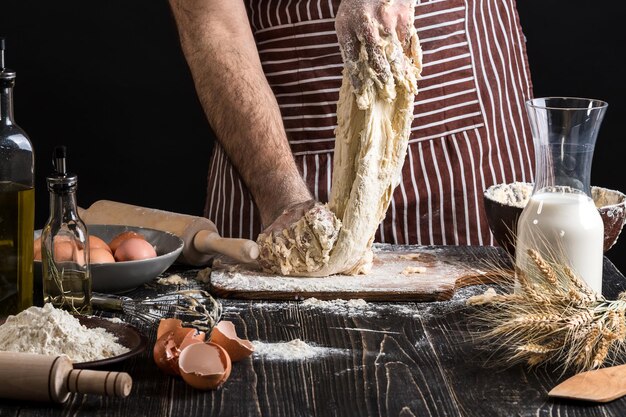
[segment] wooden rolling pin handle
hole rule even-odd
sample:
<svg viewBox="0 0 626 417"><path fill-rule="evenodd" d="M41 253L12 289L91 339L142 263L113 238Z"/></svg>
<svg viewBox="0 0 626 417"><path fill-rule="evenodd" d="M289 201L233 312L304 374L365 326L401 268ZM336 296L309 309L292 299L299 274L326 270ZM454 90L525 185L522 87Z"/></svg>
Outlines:
<svg viewBox="0 0 626 417"><path fill-rule="evenodd" d="M246 263L251 262L257 259L259 255L259 249L257 244L253 241L245 239L223 238L216 232L208 230L202 230L197 232L193 239L193 245L196 250L202 253L218 253L226 255L237 261Z"/></svg>
<svg viewBox="0 0 626 417"><path fill-rule="evenodd" d="M121 372L111 372L75 369L68 374L66 388L71 392L85 394L93 394L120 397L125 398L130 394L132 386L132 380L129 374Z"/></svg>
<svg viewBox="0 0 626 417"><path fill-rule="evenodd" d="M56 356L51 356L27 353L9 352L0 352L0 374L2 378L0 385L0 397L3 398L64 403L69 397L71 392L97 394L102 395L124 397L128 396L132 387L132 379L127 373L85 370L74 369L71 361L66 355Z"/></svg>

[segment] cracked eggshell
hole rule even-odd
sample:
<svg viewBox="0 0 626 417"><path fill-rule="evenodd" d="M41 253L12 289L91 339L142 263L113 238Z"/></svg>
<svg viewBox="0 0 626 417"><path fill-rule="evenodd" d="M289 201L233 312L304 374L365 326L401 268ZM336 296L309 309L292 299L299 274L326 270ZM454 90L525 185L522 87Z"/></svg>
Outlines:
<svg viewBox="0 0 626 417"><path fill-rule="evenodd" d="M182 328L182 322L180 319L170 318L165 319L161 319L157 331L157 339L161 338L161 336L169 332L173 332L178 329Z"/></svg>
<svg viewBox="0 0 626 417"><path fill-rule="evenodd" d="M153 359L158 368L167 374L174 375L180 375L179 370L178 361L180 350L174 339L174 332L169 332L162 335L156 342L153 349Z"/></svg>
<svg viewBox="0 0 626 417"><path fill-rule="evenodd" d="M227 380L231 372L231 360L225 349L214 343L209 342L207 343L196 343L189 345L182 350L179 357L179 362L180 374L187 383L196 389L205 390L217 389Z"/></svg>
<svg viewBox="0 0 626 417"><path fill-rule="evenodd" d="M186 334L182 341L180 345L180 349L181 351L185 349L185 347L195 343L201 343L205 342L206 336L207 335L203 332L197 332L193 331L195 332L190 332Z"/></svg>
<svg viewBox="0 0 626 417"><path fill-rule="evenodd" d="M157 340L153 349L153 358L156 364L163 372L173 375L180 375L178 362L180 353L184 348L192 344L204 342L206 336L204 332L199 332L192 328L182 327L182 321L178 319L162 319L157 330Z"/></svg>
<svg viewBox="0 0 626 417"><path fill-rule="evenodd" d="M238 337L233 323L229 321L220 321L211 332L210 341L219 345L225 349L229 355L232 362L236 362L250 356L254 351L254 347L250 341Z"/></svg>

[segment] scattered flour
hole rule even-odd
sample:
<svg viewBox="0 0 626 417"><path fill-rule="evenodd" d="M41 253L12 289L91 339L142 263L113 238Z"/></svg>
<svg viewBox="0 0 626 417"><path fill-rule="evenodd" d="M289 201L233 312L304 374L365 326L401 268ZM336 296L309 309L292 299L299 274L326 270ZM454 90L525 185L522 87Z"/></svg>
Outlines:
<svg viewBox="0 0 626 417"><path fill-rule="evenodd" d="M494 185L488 188L485 193L485 196L491 200L495 201L502 204L522 208L524 208L528 202L532 193L533 187L533 183L517 182L506 184L500 184Z"/></svg>
<svg viewBox="0 0 626 417"><path fill-rule="evenodd" d="M361 299L354 299L346 300L342 299L328 300L320 300L316 298L312 297L304 300L301 304L302 306L311 307L327 308L334 309L343 307L344 308L365 308L369 305L365 300Z"/></svg>
<svg viewBox="0 0 626 417"><path fill-rule="evenodd" d="M37 307L31 307L14 316L9 316L4 324L0 326L0 351L4 351L34 353L46 355L58 355L65 354L75 363L104 359L122 354L130 350L117 342L117 337L102 328L88 328L80 324L77 318L63 310L54 308L51 304L45 304L43 308Z"/></svg>
<svg viewBox="0 0 626 417"><path fill-rule="evenodd" d="M269 360L282 360L286 361L295 360L302 360L315 358L335 354L343 354L348 350L313 346L299 339L295 339L288 342L284 342L272 343L257 341L252 342L255 348L254 355Z"/></svg>
<svg viewBox="0 0 626 417"><path fill-rule="evenodd" d="M167 277L157 279L157 283L163 285L189 285L189 281L185 278L184 278L179 275L175 274Z"/></svg>

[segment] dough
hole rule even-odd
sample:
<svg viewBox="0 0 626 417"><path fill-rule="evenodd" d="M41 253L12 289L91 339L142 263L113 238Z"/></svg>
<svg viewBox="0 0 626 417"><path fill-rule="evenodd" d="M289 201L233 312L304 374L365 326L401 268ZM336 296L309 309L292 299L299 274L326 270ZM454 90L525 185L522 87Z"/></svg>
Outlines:
<svg viewBox="0 0 626 417"><path fill-rule="evenodd" d="M378 225L383 220L394 190L401 179L401 170L406 155L418 78L421 72L422 54L415 28L413 28L405 52L394 34L386 34L380 29L381 46L389 63L392 75L384 83L378 80L369 64L366 48L362 45L358 62L345 62L337 110L338 125L336 135L331 196L328 204L317 204L281 235L260 234L257 240L260 248L260 264L267 272L299 276L325 276L340 273L350 274L367 273L371 267L372 257L371 248ZM350 80L355 74L362 82L360 88L355 90Z"/></svg>
<svg viewBox="0 0 626 417"><path fill-rule="evenodd" d="M414 274L420 274L426 272L426 267L422 267L406 266L401 273L402 275L406 275L406 276Z"/></svg>

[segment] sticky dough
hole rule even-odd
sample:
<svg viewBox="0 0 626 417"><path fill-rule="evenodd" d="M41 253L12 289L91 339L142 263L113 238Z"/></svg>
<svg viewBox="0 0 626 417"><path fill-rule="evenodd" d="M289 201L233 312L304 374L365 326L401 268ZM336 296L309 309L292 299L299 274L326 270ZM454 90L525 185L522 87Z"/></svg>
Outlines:
<svg viewBox="0 0 626 417"><path fill-rule="evenodd" d="M366 48L362 45L358 62L345 62L337 110L338 125L336 135L331 196L328 204L317 204L300 219L279 235L261 234L257 240L260 247L260 263L264 270L284 275L305 276L325 276L340 273L350 274L367 273L371 267L372 257L371 248L378 225L383 220L394 190L401 179L401 170L406 154L418 78L421 71L422 53L414 27L405 53L395 35L387 35L381 30L381 45L393 75L383 82L377 78L369 64ZM361 80L360 87L357 91L349 80L355 76Z"/></svg>

